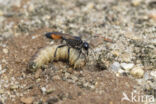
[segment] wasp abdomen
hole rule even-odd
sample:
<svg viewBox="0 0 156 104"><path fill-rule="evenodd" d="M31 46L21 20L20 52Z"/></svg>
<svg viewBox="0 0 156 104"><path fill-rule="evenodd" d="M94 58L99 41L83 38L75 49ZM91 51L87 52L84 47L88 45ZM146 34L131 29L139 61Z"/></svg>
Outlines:
<svg viewBox="0 0 156 104"><path fill-rule="evenodd" d="M62 39L62 36L55 32L49 32L45 34L46 37L52 39L56 40L61 39Z"/></svg>

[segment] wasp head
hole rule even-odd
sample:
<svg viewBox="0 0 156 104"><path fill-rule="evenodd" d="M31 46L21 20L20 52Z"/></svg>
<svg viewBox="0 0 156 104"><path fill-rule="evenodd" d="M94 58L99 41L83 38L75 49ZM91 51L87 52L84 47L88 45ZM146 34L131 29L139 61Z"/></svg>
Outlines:
<svg viewBox="0 0 156 104"><path fill-rule="evenodd" d="M83 43L83 47L87 52L87 56L88 54L89 44L86 42Z"/></svg>

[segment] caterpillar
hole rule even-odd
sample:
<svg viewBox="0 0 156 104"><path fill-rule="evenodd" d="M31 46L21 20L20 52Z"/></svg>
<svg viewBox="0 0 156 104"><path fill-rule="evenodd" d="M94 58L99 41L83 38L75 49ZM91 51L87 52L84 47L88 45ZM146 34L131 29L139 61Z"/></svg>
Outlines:
<svg viewBox="0 0 156 104"><path fill-rule="evenodd" d="M64 60L70 62L68 63L74 67L74 69L78 68L82 68L86 63L86 58L84 54L80 54L79 50L78 50L74 48L70 48L70 51L68 46L64 46L60 48L56 48L60 45L50 45L40 49L30 60L28 66L29 71L33 72L37 70L37 69L42 67L44 64L48 64L49 62L58 61Z"/></svg>

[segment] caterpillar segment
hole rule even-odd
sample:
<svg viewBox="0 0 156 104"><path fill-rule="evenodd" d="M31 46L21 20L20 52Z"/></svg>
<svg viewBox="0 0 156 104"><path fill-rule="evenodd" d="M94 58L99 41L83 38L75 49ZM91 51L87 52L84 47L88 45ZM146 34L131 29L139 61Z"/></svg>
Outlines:
<svg viewBox="0 0 156 104"><path fill-rule="evenodd" d="M48 46L40 49L32 58L29 63L28 67L30 68L27 68L31 71L36 71L36 70L44 65L50 63L48 62L59 61L64 60L69 62L69 64L73 66L75 69L78 68L82 68L86 63L86 59L84 55L85 54L80 54L79 50L72 48L70 48L70 51L68 46L61 47L59 48L56 48L60 45L50 45L52 46Z"/></svg>

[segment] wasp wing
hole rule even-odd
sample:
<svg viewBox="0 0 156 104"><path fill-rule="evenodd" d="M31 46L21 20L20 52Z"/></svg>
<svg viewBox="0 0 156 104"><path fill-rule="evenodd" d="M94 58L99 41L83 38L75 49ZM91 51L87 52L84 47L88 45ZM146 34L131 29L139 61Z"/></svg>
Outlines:
<svg viewBox="0 0 156 104"><path fill-rule="evenodd" d="M50 39L56 40L61 39L75 39L75 37L69 34L65 34L60 32L49 32L45 34L46 37Z"/></svg>

